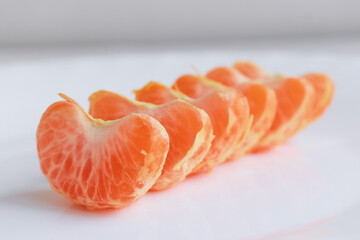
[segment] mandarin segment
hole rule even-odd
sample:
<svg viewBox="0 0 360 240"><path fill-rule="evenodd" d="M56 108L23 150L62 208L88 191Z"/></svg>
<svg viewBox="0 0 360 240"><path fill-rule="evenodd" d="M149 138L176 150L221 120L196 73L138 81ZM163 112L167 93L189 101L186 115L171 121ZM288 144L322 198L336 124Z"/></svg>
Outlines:
<svg viewBox="0 0 360 240"><path fill-rule="evenodd" d="M313 86L302 78L298 78L284 77L280 75L270 76L261 67L249 62L236 62L233 67L252 80L260 81L263 84L271 88L275 91L277 100L277 108L275 118L270 129L260 141L256 150L264 150L279 144L293 136L306 125L307 125L312 114L311 109L314 104L315 104L316 98Z"/></svg>
<svg viewBox="0 0 360 240"><path fill-rule="evenodd" d="M268 87L260 83L251 81L234 68L232 67L217 67L208 72L206 76L212 80L227 86L235 88L245 96L249 103L250 113L253 117L253 122L246 137L245 138L241 148L230 156L230 160L236 159L253 150L256 146L261 138L264 136L271 126L275 116L277 104L277 100L274 91Z"/></svg>
<svg viewBox="0 0 360 240"><path fill-rule="evenodd" d="M143 87L143 88L136 90L133 91L134 94L137 101L145 102L157 105L164 104L177 99L182 99L186 101L190 102L194 99L188 97L184 94L178 91L170 89L166 86L160 83L154 81L150 81L150 82Z"/></svg>
<svg viewBox="0 0 360 240"><path fill-rule="evenodd" d="M237 100L234 100L233 104L238 104L242 105L242 102L246 101L246 108L243 108L235 114L239 119L232 118L233 121L239 121L238 124L242 125L243 134L240 139L238 139L234 147L233 152L228 158L231 159L235 156L239 156L246 152L250 147L247 140L250 132L248 129L251 128L253 116L251 114L251 110L249 107L248 101L242 92L234 89L230 87L222 85L222 84L202 76L197 76L188 74L180 77L176 80L173 86L174 89L177 89L190 97L197 98L197 99L210 93L215 91L224 92L228 92L232 91L237 93L242 98L237 98Z"/></svg>
<svg viewBox="0 0 360 240"><path fill-rule="evenodd" d="M257 146L259 142L268 131L272 125L273 121L275 117L277 106L277 99L274 91L267 87L261 84L255 83L244 83L234 87L238 90L243 93L246 97L249 103L250 113L253 117L253 122L241 148L230 157L230 159L236 159L240 157L249 152L253 151Z"/></svg>
<svg viewBox="0 0 360 240"><path fill-rule="evenodd" d="M302 76L305 81L309 83L313 88L315 93L315 100L311 108L311 115L309 121L310 122L312 122L316 120L320 117L322 116L325 111L329 106L330 105L334 95L335 87L334 83L330 77L325 74L319 73L309 73Z"/></svg>
<svg viewBox="0 0 360 240"><path fill-rule="evenodd" d="M186 74L181 76L174 82L172 88L181 92L191 98L196 99L201 97L216 90L214 87L216 87L219 89L224 89L220 83L219 85L212 87L210 84L210 82L198 76L190 74Z"/></svg>
<svg viewBox="0 0 360 240"><path fill-rule="evenodd" d="M247 100L243 96L238 94L237 91L230 89L223 89L216 91L214 89L203 96L196 99L189 98L184 94L159 83L151 82L142 88L142 89L134 91L136 95L136 99L142 101L158 104L163 104L178 98L186 100L193 105L202 109L209 115L212 123L215 137L211 147L203 162L198 165L192 172L207 172L215 166L225 161L234 151L237 144L243 136L248 120L249 113Z"/></svg>
<svg viewBox="0 0 360 240"><path fill-rule="evenodd" d="M314 100L313 90L311 88L308 83L301 83L301 79L291 78L287 78L279 75L277 76L269 76L261 67L249 62L236 62L233 67L249 78L249 80L260 82L265 85L271 88L275 91L278 104L274 121L270 129L264 137L259 143L256 150L263 150L269 148L282 142L289 138L299 131L306 121L310 113L309 109L311 104ZM295 101L295 104L291 104Z"/></svg>
<svg viewBox="0 0 360 240"><path fill-rule="evenodd" d="M248 62L238 61L232 66L243 75L250 79L257 80L266 79L268 78L268 74L261 68L257 65L251 62Z"/></svg>
<svg viewBox="0 0 360 240"><path fill-rule="evenodd" d="M209 79L215 80L220 83L226 86L235 86L242 82L247 82L248 78L235 69L230 67L222 66L223 67L218 67L211 70L205 76Z"/></svg>
<svg viewBox="0 0 360 240"><path fill-rule="evenodd" d="M198 166L195 170L198 172L208 171L214 167L224 162L232 154L237 150L239 145L244 137L244 135L249 124L249 106L246 98L231 89L215 91L193 101L194 105L206 111L212 120L215 137L213 144L206 158L206 165Z"/></svg>
<svg viewBox="0 0 360 240"><path fill-rule="evenodd" d="M170 139L170 149L164 167L162 174L152 188L154 190L161 190L170 187L184 179L193 169L196 166L202 162L210 147L213 137L213 130L211 122L207 114L203 111L181 100L177 100L161 105L156 105L130 100L118 94L103 90L95 93L90 96L90 114L95 117L107 120L118 119L128 115L133 112L139 112L147 114L155 118L165 127Z"/></svg>
<svg viewBox="0 0 360 240"><path fill-rule="evenodd" d="M120 208L128 205L142 196L149 190L161 173L169 147L169 138L163 126L155 119L143 114L132 114L122 119L114 121L105 121L94 119L87 114L80 106L71 99L66 97L66 101L57 102L51 105L42 116L37 132L37 146L41 170L47 178L52 188L67 198L90 209L109 208ZM149 153L144 156L143 151Z"/></svg>
<svg viewBox="0 0 360 240"><path fill-rule="evenodd" d="M258 151L267 149L283 142L295 134L302 125L307 116L309 107L313 100L313 90L311 86L299 78L286 78L267 83L267 86L271 87L275 92L277 100L277 108L274 120L269 130L259 142L256 149Z"/></svg>

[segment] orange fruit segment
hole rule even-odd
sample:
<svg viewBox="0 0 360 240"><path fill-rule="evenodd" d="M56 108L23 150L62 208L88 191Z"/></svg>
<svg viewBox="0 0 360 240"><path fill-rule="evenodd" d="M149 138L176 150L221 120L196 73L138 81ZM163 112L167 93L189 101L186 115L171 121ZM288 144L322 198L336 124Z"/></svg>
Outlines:
<svg viewBox="0 0 360 240"><path fill-rule="evenodd" d="M246 83L249 82L249 79L237 70L237 69L229 67L224 66L220 66L215 68L211 70L206 74L206 78L213 80L226 86L232 87L236 86L240 83L242 82Z"/></svg>
<svg viewBox="0 0 360 240"><path fill-rule="evenodd" d="M335 87L334 83L330 77L325 74L319 73L309 73L304 75L301 77L312 86L315 92L314 95L315 95L315 99L311 108L310 107L311 110L310 117L308 121L309 123L314 121L321 117L327 108L328 108L332 101L335 89Z"/></svg>
<svg viewBox="0 0 360 240"><path fill-rule="evenodd" d="M154 81L150 81L150 82L140 89L136 90L132 90L135 95L135 99L138 101L145 102L157 105L164 104L177 99L181 99L183 100L191 103L194 99L191 98L184 94L179 91L177 91L166 86L160 83Z"/></svg>
<svg viewBox="0 0 360 240"><path fill-rule="evenodd" d="M116 121L104 121L93 118L84 111L76 102L65 95L61 95L65 100L53 104L46 110L41 119L37 131L37 147L41 170L48 180L52 188L67 198L90 209L113 208L120 208L128 205L144 195L152 186L160 175L164 165L169 146L169 138L163 126L155 119L144 114L132 114Z"/></svg>
<svg viewBox="0 0 360 240"><path fill-rule="evenodd" d="M253 150L261 139L267 133L271 126L275 117L277 102L275 92L270 88L263 84L251 81L246 77L240 73L235 68L229 67L218 67L213 69L206 74L206 77L212 80L236 89L242 93L248 100L250 109L250 113L253 117L253 123L243 145L243 150L236 153L231 156L231 159L235 159Z"/></svg>
<svg viewBox="0 0 360 240"><path fill-rule="evenodd" d="M308 116L310 107L314 99L312 86L300 78L286 78L267 82L266 85L270 87L275 91L277 99L277 109L275 118L269 131L259 143L257 150L262 150L279 144L290 138L292 136L302 127Z"/></svg>
<svg viewBox="0 0 360 240"><path fill-rule="evenodd" d="M229 159L235 156L243 155L246 151L248 147L246 141L250 129L253 122L253 117L250 113L249 104L245 96L241 92L206 78L199 75L198 76L189 74L187 74L178 78L174 83L173 88L178 90L190 97L198 99L211 93L215 91L231 91L236 92L242 97L237 100L241 102L246 101L247 108L240 111L239 110L237 116L241 119L240 123L244 126L244 132L240 140L237 142L233 152L228 158ZM213 104L208 106L210 109L217 104ZM234 119L234 121L239 121L238 119Z"/></svg>
<svg viewBox="0 0 360 240"><path fill-rule="evenodd" d="M259 145L258 150L260 150L268 148L283 142L295 134L306 125L311 114L311 109L315 101L315 95L314 90L311 84L302 78L298 78L284 77L279 75L275 76L270 76L261 68L253 63L243 62L236 62L233 67L251 79L260 81L271 88L275 91L278 103L276 115L272 126L269 131L260 142Z"/></svg>
<svg viewBox="0 0 360 240"><path fill-rule="evenodd" d="M238 72L249 79L255 80L259 80L261 79L263 80L268 78L270 76L264 70L257 65L251 62L247 62L237 61L233 66Z"/></svg>
<svg viewBox="0 0 360 240"><path fill-rule="evenodd" d="M203 110L208 114L212 123L215 137L211 147L203 162L196 167L192 172L201 172L208 171L215 166L225 161L234 151L237 145L243 137L248 123L249 113L249 108L246 98L239 94L234 89L219 90L210 92L201 97L194 99L188 97L182 93L157 82L151 82L139 90L134 91L137 100L157 104L163 104L176 99L182 99Z"/></svg>
<svg viewBox="0 0 360 240"><path fill-rule="evenodd" d="M257 83L242 83L235 87L235 88L243 93L246 97L249 103L250 107L250 113L253 117L253 123L245 140L243 148L243 151L233 155L231 158L235 159L253 150L258 147L259 143L262 139L267 133L271 127L275 118L276 111L277 107L277 99L274 91L271 89L261 84Z"/></svg>
<svg viewBox="0 0 360 240"><path fill-rule="evenodd" d="M90 96L90 113L93 117L105 120L110 120L122 118L134 112L147 114L158 120L164 127L169 135L170 143L169 152L161 175L151 189L156 190L162 190L182 181L196 166L202 162L210 147L213 136L212 124L207 114L202 110L197 108L186 102L181 100L177 100L161 105L155 105L131 100L118 94L103 90L95 93Z"/></svg>

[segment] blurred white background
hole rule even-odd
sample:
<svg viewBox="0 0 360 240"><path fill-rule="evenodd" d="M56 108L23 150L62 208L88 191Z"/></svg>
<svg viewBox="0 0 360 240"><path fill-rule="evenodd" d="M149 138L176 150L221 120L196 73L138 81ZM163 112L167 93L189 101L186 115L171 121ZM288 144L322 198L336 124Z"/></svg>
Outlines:
<svg viewBox="0 0 360 240"><path fill-rule="evenodd" d="M360 1L352 0L227 0L221 1L191 0L173 1L159 0L145 1L117 0L92 1L82 0L35 0L31 1L21 0L0 0L0 62L16 61L26 59L69 57L88 55L119 54L126 52L163 51L174 50L178 51L227 50L255 50L264 51L283 50L295 52L329 52L353 54L360 54Z"/></svg>
<svg viewBox="0 0 360 240"><path fill-rule="evenodd" d="M8 0L0 0L0 45L7 46L48 45L63 44L95 44L138 43L176 41L210 41L276 37L327 36L339 36L360 33L360 1L352 0L226 0L222 1L192 0L173 1L163 0L142 1L118 0L91 1L87 0L34 0L30 1Z"/></svg>

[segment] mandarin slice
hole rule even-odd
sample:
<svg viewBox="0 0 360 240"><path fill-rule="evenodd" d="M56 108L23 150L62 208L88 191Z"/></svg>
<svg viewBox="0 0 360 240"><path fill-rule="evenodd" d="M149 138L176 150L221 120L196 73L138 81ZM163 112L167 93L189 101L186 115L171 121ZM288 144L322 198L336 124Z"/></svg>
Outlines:
<svg viewBox="0 0 360 240"><path fill-rule="evenodd" d="M148 114L158 120L165 128L169 136L170 142L170 149L161 175L152 188L154 190L162 190L182 181L196 166L202 162L210 147L213 136L213 131L211 122L208 115L203 111L182 100L177 100L161 105L155 105L131 100L118 94L103 90L95 93L90 96L90 113L93 117L108 120L118 119L135 112Z"/></svg>
<svg viewBox="0 0 360 240"><path fill-rule="evenodd" d="M309 115L309 110L314 100L314 92L312 86L300 78L283 78L281 79L276 79L273 81L269 81L265 84L272 88L275 92L277 100L277 108L275 118L270 129L260 141L256 150L263 150L274 146L284 142L300 130Z"/></svg>
<svg viewBox="0 0 360 240"><path fill-rule="evenodd" d="M311 109L311 115L309 121L310 122L312 122L316 120L323 115L323 114L329 106L331 104L333 97L335 89L335 87L334 83L330 77L325 74L321 73L309 73L304 75L301 77L310 84L311 84L315 92L315 100Z"/></svg>
<svg viewBox="0 0 360 240"><path fill-rule="evenodd" d="M173 89L176 89L190 97L195 99L199 99L204 96L215 91L231 91L238 92L242 97L237 101L243 101L247 98L241 92L233 89L199 75L186 74L178 78L173 85ZM227 159L232 159L236 156L242 155L246 152L249 147L246 141L248 134L253 122L253 117L250 113L249 107L247 107L245 112L244 110L238 113L242 119L248 119L247 123L244 123L245 130L241 140L237 142L233 152ZM212 109L212 104L207 107Z"/></svg>
<svg viewBox="0 0 360 240"><path fill-rule="evenodd" d="M250 79L255 80L263 80L268 78L269 76L266 71L261 68L257 65L251 62L242 61L238 61L234 63L233 67L240 73L244 76Z"/></svg>
<svg viewBox="0 0 360 240"><path fill-rule="evenodd" d="M245 140L243 150L238 152L231 156L232 159L238 158L248 152L252 151L257 145L260 140L269 130L275 117L277 106L277 101L275 93L272 89L260 83L252 81L240 73L235 68L229 67L217 67L207 73L206 77L212 80L227 86L232 87L244 94L249 102L250 112L253 116L253 123Z"/></svg>
<svg viewBox="0 0 360 240"><path fill-rule="evenodd" d="M307 124L311 114L311 109L315 101L315 93L311 84L302 78L286 77L279 75L271 76L258 66L252 63L246 62L236 62L233 67L252 80L260 81L261 82L275 91L278 103L276 115L272 126L269 131L259 143L259 146L257 150L261 150L266 149L281 143L288 139L294 135Z"/></svg>
<svg viewBox="0 0 360 240"><path fill-rule="evenodd" d="M92 118L73 100L68 97L60 95L67 100L54 103L46 110L41 119L37 131L37 147L41 169L53 189L67 198L90 209L113 208L118 208L126 206L138 199L146 193L160 176L169 147L169 138L163 126L155 119L144 114L132 114L117 121L104 121Z"/></svg>
<svg viewBox="0 0 360 240"><path fill-rule="evenodd" d="M215 137L211 147L203 162L194 169L193 172L200 172L207 171L225 161L232 154L245 133L249 119L249 108L246 98L233 89L226 89L210 92L202 97L195 99L190 98L180 92L170 88L160 83L155 82L151 82L139 90L134 91L137 100L157 104L161 104L169 102L175 99L182 99L204 110L209 116L211 120Z"/></svg>
<svg viewBox="0 0 360 240"><path fill-rule="evenodd" d="M243 155L252 151L258 147L259 143L262 139L267 133L271 127L275 118L276 113L277 109L277 99L274 91L266 86L258 83L242 83L235 87L235 88L243 93L246 97L249 103L250 109L250 113L253 117L253 123L245 140L243 146L243 151L240 151L231 156L232 159L237 158Z"/></svg>
<svg viewBox="0 0 360 240"><path fill-rule="evenodd" d="M303 124L303 127L312 122L316 120L321 116L322 116L326 109L328 108L332 101L335 89L335 85L333 81L330 77L325 74L321 73L308 73L300 77L304 81L305 81L311 85L314 91L314 99L310 105L308 117ZM268 80L275 77L271 76L264 70L256 64L249 62L239 62L234 63L234 68L238 70L242 75L246 76L250 79L255 80Z"/></svg>

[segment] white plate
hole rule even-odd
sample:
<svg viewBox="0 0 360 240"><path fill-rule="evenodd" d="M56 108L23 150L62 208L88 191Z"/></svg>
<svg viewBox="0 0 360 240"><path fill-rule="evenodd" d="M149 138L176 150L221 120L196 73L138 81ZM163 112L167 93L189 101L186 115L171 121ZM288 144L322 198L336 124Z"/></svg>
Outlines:
<svg viewBox="0 0 360 240"><path fill-rule="evenodd" d="M144 54L109 56L51 61L25 62L0 66L0 102L1 106L0 139L0 233L1 239L81 239L240 239L360 239L360 193L359 189L360 171L360 143L359 139L360 109L359 78L360 58L345 56L321 55L307 55L284 53L203 52L193 53L170 52L158 54ZM35 131L42 113L50 103L61 99L55 94L62 91L72 97L87 109L87 96L97 89L105 89L131 96L131 90L142 87L148 80L157 80L169 85L180 74L192 71L190 66L195 65L202 72L221 64L230 64L235 60L249 58L255 61L270 71L296 75L311 71L324 71L334 78L337 87L334 102L323 118L285 144L263 154L251 155L218 167L211 174L193 177L166 191L148 194L133 205L121 210L96 212L85 211L51 190L40 170L36 150Z"/></svg>

